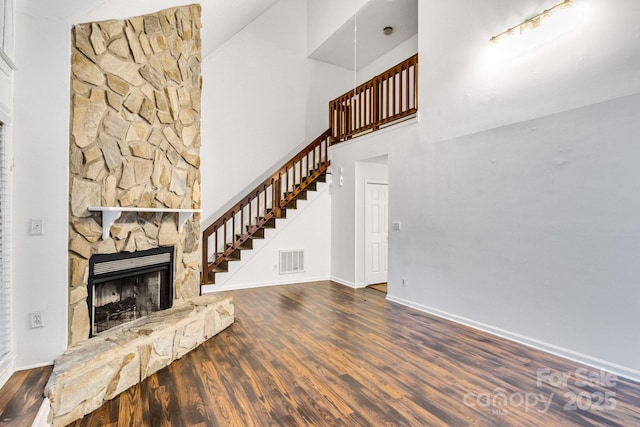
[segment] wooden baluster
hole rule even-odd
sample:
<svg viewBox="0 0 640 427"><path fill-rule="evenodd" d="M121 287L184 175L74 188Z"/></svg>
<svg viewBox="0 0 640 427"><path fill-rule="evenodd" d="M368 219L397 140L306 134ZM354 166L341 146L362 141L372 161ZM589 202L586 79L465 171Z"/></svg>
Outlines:
<svg viewBox="0 0 640 427"><path fill-rule="evenodd" d="M312 171L314 174L317 169L316 166L316 162L315 147L311 154L312 156Z"/></svg>
<svg viewBox="0 0 640 427"><path fill-rule="evenodd" d="M223 233L222 252L224 253L226 250L227 230L227 224L228 220L224 219Z"/></svg>
<svg viewBox="0 0 640 427"><path fill-rule="evenodd" d="M324 159L323 164L326 164L328 161L328 152L329 140L327 139L325 139L324 148Z"/></svg>
<svg viewBox="0 0 640 427"><path fill-rule="evenodd" d="M345 111L346 115L345 117L345 121L346 127L345 132L345 136L350 136L352 127L351 126L351 113L350 115L351 104L350 100L346 100Z"/></svg>
<svg viewBox="0 0 640 427"><path fill-rule="evenodd" d="M217 227L213 233L214 238L215 236L214 243L214 261L217 257L218 251L218 237L219 239L218 233L218 229Z"/></svg>
<svg viewBox="0 0 640 427"><path fill-rule="evenodd" d="M362 89L358 93L359 114L360 128L363 128L367 126L367 124L365 118L366 104L365 97L365 93Z"/></svg>
<svg viewBox="0 0 640 427"><path fill-rule="evenodd" d="M267 194L267 186L265 186L262 193L263 195L263 210L265 214L264 213L265 217L268 211Z"/></svg>
<svg viewBox="0 0 640 427"><path fill-rule="evenodd" d="M397 75L398 74L394 73L390 75L391 85L390 91L391 95L391 101L390 106L391 112L390 117L394 117L397 111L396 104L397 104L396 100L397 86Z"/></svg>
<svg viewBox="0 0 640 427"><path fill-rule="evenodd" d="M375 129L376 122L375 113L376 109L375 108L375 82L373 82L369 87L368 97L369 113L369 122L373 129Z"/></svg>
<svg viewBox="0 0 640 427"><path fill-rule="evenodd" d="M310 154L308 151L303 157L301 161L304 163L305 177L306 180L310 175L309 168L309 158Z"/></svg>
<svg viewBox="0 0 640 427"><path fill-rule="evenodd" d="M201 283L204 283L208 281L208 276L210 269L210 263L208 257L208 247L209 241L208 237L202 239L202 274Z"/></svg>
<svg viewBox="0 0 640 427"><path fill-rule="evenodd" d="M245 233L244 220L244 203L240 204L240 233L241 235Z"/></svg>
<svg viewBox="0 0 640 427"><path fill-rule="evenodd" d="M271 183L272 187L272 210L277 217L280 213L279 211L280 207L280 198L278 194L280 193L280 184L281 174L282 173L278 172L278 178L273 178Z"/></svg>
<svg viewBox="0 0 640 427"><path fill-rule="evenodd" d="M409 111L411 107L410 104L410 79L409 81L410 73L410 67L408 66L406 67L405 78L405 101L406 99L405 106L405 111Z"/></svg>
<svg viewBox="0 0 640 427"><path fill-rule="evenodd" d="M414 71L413 76L414 74L413 90L414 104L414 108L418 109L418 66L417 57L416 57L414 65Z"/></svg>
<svg viewBox="0 0 640 427"><path fill-rule="evenodd" d="M340 111L340 106L337 102L334 110L336 114L336 126L335 131L336 135L335 136L336 140L341 140L341 125L340 116L341 112Z"/></svg>
<svg viewBox="0 0 640 427"><path fill-rule="evenodd" d="M359 94L360 96L360 91L356 89L353 99L354 124L354 132L356 133L360 130L361 126L359 115L361 104L360 106L360 101Z"/></svg>
<svg viewBox="0 0 640 427"><path fill-rule="evenodd" d="M333 134L335 128L335 124L333 118L333 106L334 102L332 101L330 102L329 103L328 113L329 115L329 126Z"/></svg>
<svg viewBox="0 0 640 427"><path fill-rule="evenodd" d="M236 231L235 222L236 213L234 211L231 222L232 232L231 241L233 245L235 245L236 239L236 234L235 229Z"/></svg>
<svg viewBox="0 0 640 427"><path fill-rule="evenodd" d="M380 102L379 98L380 94L380 89L381 81L379 77L377 77L374 79L372 99L372 112L374 125L373 126L374 130L378 129L379 125L380 116L379 107Z"/></svg>
<svg viewBox="0 0 640 427"><path fill-rule="evenodd" d="M385 104L386 112L385 119L387 119L392 116L391 115L390 105L391 103L390 96L391 98L391 80L387 75L386 83L387 81L386 92L386 97Z"/></svg>

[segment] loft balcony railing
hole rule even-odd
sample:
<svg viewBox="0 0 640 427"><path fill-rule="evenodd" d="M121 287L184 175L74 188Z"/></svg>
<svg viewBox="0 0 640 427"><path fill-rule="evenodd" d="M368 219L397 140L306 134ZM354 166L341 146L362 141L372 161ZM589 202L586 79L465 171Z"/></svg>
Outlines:
<svg viewBox="0 0 640 427"><path fill-rule="evenodd" d="M417 113L418 105L418 55L416 54L330 102L329 107L329 118L332 135L332 145L365 133L371 132L395 122L409 118Z"/></svg>

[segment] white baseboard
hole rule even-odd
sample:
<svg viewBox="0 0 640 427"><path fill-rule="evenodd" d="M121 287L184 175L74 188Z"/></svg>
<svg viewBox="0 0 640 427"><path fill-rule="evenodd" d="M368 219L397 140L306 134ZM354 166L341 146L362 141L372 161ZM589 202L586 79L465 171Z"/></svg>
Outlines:
<svg viewBox="0 0 640 427"><path fill-rule="evenodd" d="M261 282L257 282L245 284L229 285L228 286L222 285L203 285L201 288L203 294L227 291L232 290L246 289L270 286L287 285L292 284L307 283L319 281L326 281L331 280L329 276L316 276L318 277L291 278L284 280L276 280Z"/></svg>
<svg viewBox="0 0 640 427"><path fill-rule="evenodd" d="M356 289L357 287L356 283L343 279L333 276L329 279L334 282L335 282L344 286L350 287Z"/></svg>
<svg viewBox="0 0 640 427"><path fill-rule="evenodd" d="M601 370L606 371L621 377L640 382L640 371L596 358L568 349L551 344L518 334L478 322L433 308L387 294L387 300L398 303L438 317L446 319L503 338L579 363Z"/></svg>
<svg viewBox="0 0 640 427"><path fill-rule="evenodd" d="M2 387L7 381L15 371L15 357L16 359L15 352L11 351L4 357L0 363L0 387Z"/></svg>
<svg viewBox="0 0 640 427"><path fill-rule="evenodd" d="M32 422L32 427L49 427L48 418L50 410L50 400L45 397L39 409L35 419L33 423Z"/></svg>
<svg viewBox="0 0 640 427"><path fill-rule="evenodd" d="M43 363L33 364L29 365L19 366L15 368L15 371L19 371L33 369L39 368L47 366L51 366L54 365L54 361L48 361Z"/></svg>

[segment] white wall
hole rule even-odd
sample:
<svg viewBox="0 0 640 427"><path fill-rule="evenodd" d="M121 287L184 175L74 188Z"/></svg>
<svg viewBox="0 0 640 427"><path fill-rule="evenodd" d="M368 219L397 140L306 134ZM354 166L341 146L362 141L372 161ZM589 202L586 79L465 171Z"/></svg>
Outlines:
<svg viewBox="0 0 640 427"><path fill-rule="evenodd" d="M42 19L22 12L18 3L16 27L16 50L15 61L18 67L15 77L13 195L12 202L12 257L13 323L17 357L15 365L19 368L49 363L66 348L67 318L67 245L69 113L69 63L70 41L69 27L65 22L53 19ZM44 236L32 236L28 234L30 217L44 219ZM31 311L43 311L45 327L40 329L30 329L28 315Z"/></svg>
<svg viewBox="0 0 640 427"><path fill-rule="evenodd" d="M389 52L372 62L368 65L357 72L357 81L359 85L371 79L375 76L400 63L418 52L418 34L408 39Z"/></svg>
<svg viewBox="0 0 640 427"><path fill-rule="evenodd" d="M614 6L602 0L574 2L582 17L570 32L552 41L499 60L493 48L504 49L505 44L489 45L488 38L555 3L544 0L522 3L494 0L482 3L467 1L420 4L420 122L332 147L333 169L344 167L345 185L332 191L332 278L350 286L358 285L356 198L354 162L376 155L389 152L390 221L402 221L402 231L390 231L389 298L497 334L636 379L640 379L640 342L637 337L638 265L634 257L640 247L637 219L640 208L636 160L640 154L636 142L640 127L640 61L639 28L632 22L640 9L640 3L626 0ZM536 32L544 32L550 20L563 18L558 12ZM442 16L456 16L456 26Z"/></svg>
<svg viewBox="0 0 640 427"><path fill-rule="evenodd" d="M420 138L390 151L390 221L402 221L403 231L390 235L390 298L640 380L640 342L637 335L638 265L634 257L640 246L637 219L640 203L637 180L637 135L640 130L640 46L637 42L640 32L633 21L640 11L639 2L625 0L612 7L610 2L594 0L575 1L575 7L584 8L586 21L565 36L497 63L490 51L489 37L550 5L542 0L523 5L497 0L479 3L470 0L435 4L421 4L419 45L420 63ZM455 28L441 16L457 16ZM546 22L536 31L544 33Z"/></svg>
<svg viewBox="0 0 640 427"><path fill-rule="evenodd" d="M637 160L640 153L636 135L640 132L640 94L437 143L421 142L407 146L400 163L391 162L390 221L402 221L403 229L390 237L390 294L392 299L602 367L637 378L640 371L640 341L637 334L640 266L636 259L640 249L640 234L637 224L640 206ZM399 285L404 277L407 286Z"/></svg>
<svg viewBox="0 0 640 427"><path fill-rule="evenodd" d="M346 89L345 82L349 81L349 71L306 58L306 3L295 0L281 0L264 14L203 60L202 133L202 198L203 218L207 218L228 202L244 195L238 193L271 166L279 162L284 163L284 157L293 147L310 142L328 128L328 102Z"/></svg>
<svg viewBox="0 0 640 427"><path fill-rule="evenodd" d="M333 280L348 286L359 287L364 285L364 242L362 233L364 217L363 205L364 201L364 183L366 179L384 179L387 171L380 167L366 167L362 162L372 158L387 155L390 168L399 161L396 152L405 148L410 143L418 139L418 123L414 120L339 144L330 147L330 156L332 163L332 168L331 235L331 276ZM390 200L397 188L392 176L388 176ZM340 170L342 168L343 186L339 186ZM393 237L390 233L389 238Z"/></svg>
<svg viewBox="0 0 640 427"><path fill-rule="evenodd" d="M430 141L442 140L554 113L637 92L640 88L640 27L636 24L640 13L640 2L633 0L621 0L614 3L606 0L581 0L565 11L557 11L537 29L493 45L488 42L489 38L556 3L551 0L516 2L504 0L460 0L455 2L421 3L419 11L420 79L420 109L424 124L423 131ZM543 39L556 25L572 27L572 31L536 48L527 49L529 39ZM519 55L503 60L499 54L512 47L520 48ZM455 25L448 19L442 16L455 16Z"/></svg>

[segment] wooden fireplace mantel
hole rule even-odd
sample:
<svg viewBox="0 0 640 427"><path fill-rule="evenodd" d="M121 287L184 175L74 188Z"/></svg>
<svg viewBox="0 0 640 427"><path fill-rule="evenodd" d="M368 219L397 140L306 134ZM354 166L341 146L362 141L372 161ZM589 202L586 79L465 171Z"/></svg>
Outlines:
<svg viewBox="0 0 640 427"><path fill-rule="evenodd" d="M89 207L88 210L92 212L102 212L102 226L103 230L102 235L102 239L105 240L109 237L111 227L116 220L121 216L122 212L145 212L168 213L178 213L178 232L181 232L185 222L195 213L200 213L202 209L186 209L164 208L160 208L116 207L102 207L99 206L95 207Z"/></svg>

